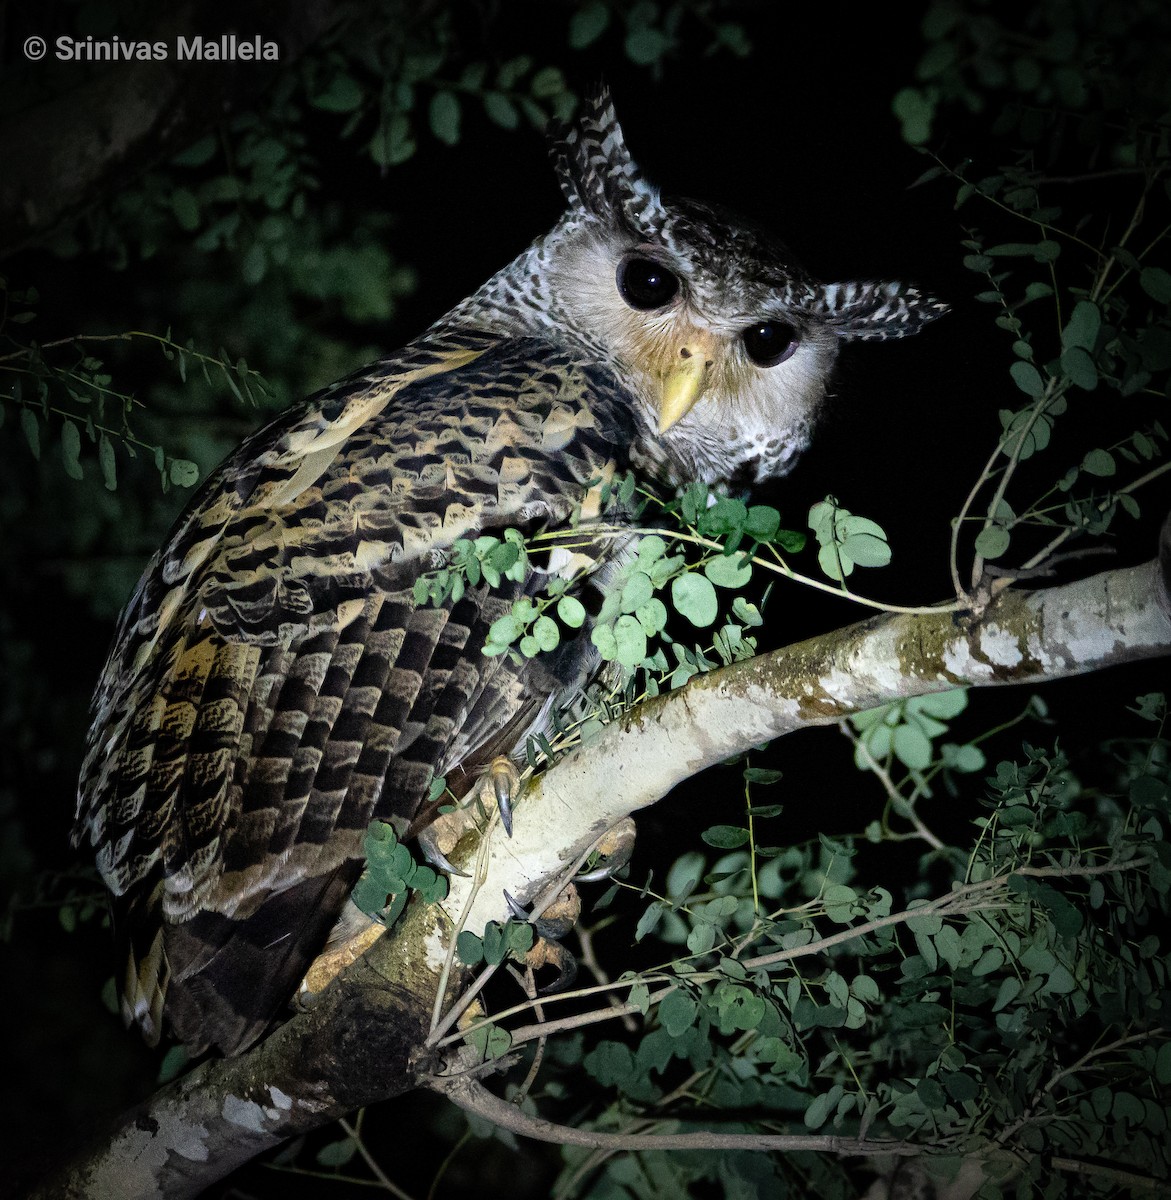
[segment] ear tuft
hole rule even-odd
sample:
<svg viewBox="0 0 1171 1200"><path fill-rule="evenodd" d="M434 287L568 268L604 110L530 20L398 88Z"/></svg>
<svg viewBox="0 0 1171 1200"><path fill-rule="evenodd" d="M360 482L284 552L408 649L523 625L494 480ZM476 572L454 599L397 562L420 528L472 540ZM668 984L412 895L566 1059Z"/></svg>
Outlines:
<svg viewBox="0 0 1171 1200"><path fill-rule="evenodd" d="M818 290L810 310L844 340L884 340L909 336L918 333L923 326L948 312L948 305L922 292L914 286L896 282L851 282L823 284Z"/></svg>
<svg viewBox="0 0 1171 1200"><path fill-rule="evenodd" d="M630 156L606 84L598 83L583 99L580 111L572 123L555 123L550 129L551 153L560 185L573 212L623 226L635 234L646 236L662 228L664 216L657 190L650 185Z"/></svg>

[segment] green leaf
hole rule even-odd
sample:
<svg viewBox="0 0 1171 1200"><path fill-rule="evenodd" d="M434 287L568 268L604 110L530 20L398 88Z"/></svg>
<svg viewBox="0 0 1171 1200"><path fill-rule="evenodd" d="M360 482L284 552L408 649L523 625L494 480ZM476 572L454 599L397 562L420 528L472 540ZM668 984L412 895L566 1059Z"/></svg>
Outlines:
<svg viewBox="0 0 1171 1200"><path fill-rule="evenodd" d="M1093 360L1087 351L1079 347L1069 347L1062 352L1060 359L1062 369L1073 384L1089 392L1098 386L1098 372Z"/></svg>
<svg viewBox="0 0 1171 1200"><path fill-rule="evenodd" d="M647 636L637 617L627 614L619 617L613 627L616 660L623 665L632 668L641 664L647 653Z"/></svg>
<svg viewBox="0 0 1171 1200"><path fill-rule="evenodd" d="M458 99L451 91L441 90L432 97L429 107L429 125L436 138L448 145L456 145L460 137L460 122L461 112Z"/></svg>
<svg viewBox="0 0 1171 1200"><path fill-rule="evenodd" d="M778 782L783 776L782 772L778 770L753 766L747 766L743 772L743 779L750 784L758 784L768 785Z"/></svg>
<svg viewBox="0 0 1171 1200"><path fill-rule="evenodd" d="M250 285L257 285L264 277L267 270L267 255L264 245L258 241L253 241L245 252L241 261L241 276L244 282Z"/></svg>
<svg viewBox="0 0 1171 1200"><path fill-rule="evenodd" d="M780 514L777 509L764 505L754 505L749 507L744 529L746 535L758 541L765 542L773 540L778 535L780 524Z"/></svg>
<svg viewBox="0 0 1171 1200"><path fill-rule="evenodd" d="M597 624L591 631L590 637L592 643L598 650L604 661L614 661L618 655L617 642L613 626L608 624Z"/></svg>
<svg viewBox="0 0 1171 1200"><path fill-rule="evenodd" d="M1165 1041L1158 1051L1155 1062L1155 1077L1160 1084L1165 1086L1171 1084L1171 1042Z"/></svg>
<svg viewBox="0 0 1171 1200"><path fill-rule="evenodd" d="M1106 477L1113 476L1117 469L1115 459L1111 453L1103 449L1094 449L1087 453L1081 465L1083 470L1092 475L1099 477Z"/></svg>
<svg viewBox="0 0 1171 1200"><path fill-rule="evenodd" d="M912 145L919 145L929 140L935 111L935 99L919 88L904 88L895 95L892 102L893 113L901 122L903 140Z"/></svg>
<svg viewBox="0 0 1171 1200"><path fill-rule="evenodd" d="M1002 980L994 1002L992 1011L999 1012L1013 1002L1024 988L1022 982L1014 976L1009 976Z"/></svg>
<svg viewBox="0 0 1171 1200"><path fill-rule="evenodd" d="M630 32L625 39L625 49L628 59L639 65L648 65L658 62L671 47L671 39L661 31L651 27L647 27Z"/></svg>
<svg viewBox="0 0 1171 1200"><path fill-rule="evenodd" d="M193 143L189 147L178 154L174 155L171 161L177 165L193 167L202 166L210 160L218 148L219 144L216 136L208 135Z"/></svg>
<svg viewBox="0 0 1171 1200"><path fill-rule="evenodd" d="M1159 267L1148 267L1142 270L1139 279L1140 287L1153 299L1162 303L1171 303L1171 272Z"/></svg>
<svg viewBox="0 0 1171 1200"><path fill-rule="evenodd" d="M694 1024L698 1011L697 1002L684 989L679 989L666 996L660 1005L658 1014L660 1022L669 1035L674 1038L680 1037Z"/></svg>
<svg viewBox="0 0 1171 1200"><path fill-rule="evenodd" d="M655 902L648 906L636 924L635 938L636 942L641 940L655 929L662 919L666 910L666 906L660 902Z"/></svg>
<svg viewBox="0 0 1171 1200"><path fill-rule="evenodd" d="M98 449L99 463L106 489L110 491L116 490L117 482L115 449L112 443L104 432L99 436Z"/></svg>
<svg viewBox="0 0 1171 1200"><path fill-rule="evenodd" d="M704 842L714 847L722 849L735 849L747 843L749 839L748 830L740 827L725 825L716 825L704 830L701 836Z"/></svg>
<svg viewBox="0 0 1171 1200"><path fill-rule="evenodd" d="M931 742L917 726L902 723L893 732L892 746L895 756L908 768L914 770L924 770L930 765L932 758Z"/></svg>
<svg viewBox="0 0 1171 1200"><path fill-rule="evenodd" d="M483 98L484 107L489 119L499 126L508 129L515 129L519 123L519 113L514 103L506 96L497 92L486 92Z"/></svg>
<svg viewBox="0 0 1171 1200"><path fill-rule="evenodd" d="M891 549L884 536L878 536L870 532L857 532L848 534L842 545L842 550L856 565L864 567L882 567L888 565L891 560Z"/></svg>
<svg viewBox="0 0 1171 1200"><path fill-rule="evenodd" d="M411 158L416 148L416 143L412 135L410 122L407 116L401 112L391 114L383 120L369 143L369 151L372 159L378 166L393 166L401 164Z"/></svg>
<svg viewBox="0 0 1171 1200"><path fill-rule="evenodd" d="M316 1158L318 1165L326 1167L337 1167L345 1165L352 1159L357 1150L357 1143L354 1138L347 1137L326 1144L317 1151Z"/></svg>
<svg viewBox="0 0 1171 1200"><path fill-rule="evenodd" d="M743 554L733 554L710 559L704 565L704 574L715 585L727 588L742 588L750 581L752 574L752 563Z"/></svg>
<svg viewBox="0 0 1171 1200"><path fill-rule="evenodd" d="M661 632L665 628L668 617L668 612L665 605L658 598L652 598L645 604L639 607L634 614L645 634L649 637Z"/></svg>
<svg viewBox="0 0 1171 1200"><path fill-rule="evenodd" d="M328 88L314 97L311 102L313 106L324 111L339 113L351 112L360 106L363 98L363 92L359 84L348 74L338 74L331 82Z"/></svg>
<svg viewBox="0 0 1171 1200"><path fill-rule="evenodd" d="M1076 347L1093 352L1101 325L1101 314L1097 305L1087 300L1081 300L1076 305L1062 333L1062 345L1066 348Z"/></svg>
<svg viewBox="0 0 1171 1200"><path fill-rule="evenodd" d="M372 915L379 914L386 905L389 893L384 883L371 874L365 874L360 878L351 895L353 902L362 912Z"/></svg>
<svg viewBox="0 0 1171 1200"><path fill-rule="evenodd" d="M633 1053L624 1043L606 1040L599 1043L597 1047L584 1057L583 1064L588 1073L604 1086L611 1087L625 1083L634 1075L636 1068Z"/></svg>
<svg viewBox="0 0 1171 1200"><path fill-rule="evenodd" d="M909 702L908 707L913 711L923 712L944 720L951 719L963 712L968 706L968 693L966 688L954 688L946 691L925 695Z"/></svg>
<svg viewBox="0 0 1171 1200"><path fill-rule="evenodd" d="M61 436L61 449L63 465L67 475L76 480L81 480L85 476L79 459L81 444L80 431L78 427L73 421L67 419L63 421Z"/></svg>
<svg viewBox="0 0 1171 1200"><path fill-rule="evenodd" d="M457 954L461 962L470 967L474 967L484 960L483 944L480 937L468 930L464 930L459 933L456 946Z"/></svg>
<svg viewBox="0 0 1171 1200"><path fill-rule="evenodd" d="M742 624L748 627L760 627L763 623L763 618L758 607L746 600L742 596L738 596L733 599L732 613Z"/></svg>
<svg viewBox="0 0 1171 1200"><path fill-rule="evenodd" d="M981 531L975 540L975 548L977 553L986 559L994 559L1003 555L1007 550L1011 541L1011 535L1003 526L991 525Z"/></svg>
<svg viewBox="0 0 1171 1200"><path fill-rule="evenodd" d="M585 48L597 40L604 32L610 22L610 12L606 5L599 0L592 0L575 12L569 22L568 38L570 47L576 50Z"/></svg>
<svg viewBox="0 0 1171 1200"><path fill-rule="evenodd" d="M804 1122L808 1129L818 1129L824 1124L832 1110L836 1107L844 1092L842 1085L837 1084L830 1091L817 1096L809 1106L804 1115Z"/></svg>
<svg viewBox="0 0 1171 1200"><path fill-rule="evenodd" d="M550 98L558 95L566 90L564 77L559 68L552 66L548 66L536 72L530 83L530 94L536 98Z"/></svg>
<svg viewBox="0 0 1171 1200"><path fill-rule="evenodd" d="M710 952L714 944L715 938L715 927L707 923L701 923L694 927L688 935L687 940L688 950L693 954L704 954Z"/></svg>
<svg viewBox="0 0 1171 1200"><path fill-rule="evenodd" d="M832 542L821 545L818 554L818 562L821 569L826 576L832 579L841 580L853 572L854 565L851 559L846 555L840 553L840 548Z"/></svg>
<svg viewBox="0 0 1171 1200"><path fill-rule="evenodd" d="M190 232L197 228L200 220L198 203L195 196L188 188L176 188L171 195L171 207L178 223L183 230Z"/></svg>
<svg viewBox="0 0 1171 1200"><path fill-rule="evenodd" d="M654 589L652 582L647 574L639 570L635 570L630 573L623 586L621 594L621 608L624 613L632 613L651 599Z"/></svg>
<svg viewBox="0 0 1171 1200"><path fill-rule="evenodd" d="M171 459L169 466L169 477L171 482L177 486L184 487L191 487L199 480L199 471L196 463L183 459Z"/></svg>
<svg viewBox="0 0 1171 1200"><path fill-rule="evenodd" d="M1018 388L1030 396L1039 397L1044 394L1044 384L1041 376L1037 369L1030 362L1018 361L1011 364L1010 373Z"/></svg>
<svg viewBox="0 0 1171 1200"><path fill-rule="evenodd" d="M39 422L33 410L26 406L21 408L20 418L21 428L34 459L40 460L40 431Z"/></svg>
<svg viewBox="0 0 1171 1200"><path fill-rule="evenodd" d="M566 595L559 599L556 610L559 618L568 628L580 628L585 621L586 611L581 602L574 597Z"/></svg>
<svg viewBox="0 0 1171 1200"><path fill-rule="evenodd" d="M497 1059L507 1053L511 1046L511 1036L507 1031L495 1025L490 1024L474 1030L465 1035L467 1041L486 1059Z"/></svg>
<svg viewBox="0 0 1171 1200"><path fill-rule="evenodd" d="M715 622L718 611L718 602L714 586L706 577L692 572L675 577L671 586L672 603L676 611L688 619L693 625L702 628L711 626Z"/></svg>
<svg viewBox="0 0 1171 1200"><path fill-rule="evenodd" d="M532 635L541 651L548 652L556 648L560 641L560 631L555 621L547 616L543 615L537 619L532 628Z"/></svg>

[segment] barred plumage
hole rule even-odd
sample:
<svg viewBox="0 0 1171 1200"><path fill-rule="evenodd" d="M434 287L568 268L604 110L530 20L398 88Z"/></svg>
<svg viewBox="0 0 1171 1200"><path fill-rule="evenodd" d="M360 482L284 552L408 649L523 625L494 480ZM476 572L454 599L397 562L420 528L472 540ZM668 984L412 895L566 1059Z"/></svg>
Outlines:
<svg viewBox="0 0 1171 1200"><path fill-rule="evenodd" d="M591 484L634 467L657 484L749 482L786 471L809 439L840 339L912 333L943 308L900 284L815 284L771 238L695 201L665 202L632 163L604 91L557 141L554 156L570 208L553 230L404 350L321 392L251 437L204 485L148 567L123 616L94 701L92 732L82 775L75 839L88 841L115 899L126 956L124 1013L156 1041L166 1018L181 1041L232 1053L252 1043L279 1014L328 934L361 868L363 835L372 817L414 819L434 774L480 768L494 754L515 748L551 698L573 693L596 667L588 626L553 653L530 660L482 654L489 626L536 582L474 587L439 607L417 605L412 585L459 538L514 527L529 532L567 525ZM648 305L627 276L632 261L645 278L675 289L662 305ZM792 343L767 364L755 350L762 331Z"/></svg>

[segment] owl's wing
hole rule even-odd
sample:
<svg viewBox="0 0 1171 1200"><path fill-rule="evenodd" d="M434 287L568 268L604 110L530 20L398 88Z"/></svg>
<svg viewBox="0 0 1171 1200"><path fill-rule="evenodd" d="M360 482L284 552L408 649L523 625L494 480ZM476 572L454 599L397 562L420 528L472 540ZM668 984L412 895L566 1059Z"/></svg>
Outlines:
<svg viewBox="0 0 1171 1200"><path fill-rule="evenodd" d="M74 839L90 841L121 910L121 935L128 947L123 1011L157 1041L164 1004L180 1039L232 1052L254 1041L291 995L310 960L320 949L362 865L362 838L372 816L415 815L434 773L471 759L506 728L523 729L553 692L580 680L589 643L568 641L556 656L521 665L481 654L489 626L529 586L473 587L441 606L417 606L412 587L456 539L512 526L530 529L566 522L590 484L619 466L627 404L610 376L537 339L506 339L462 333L424 341L321 394L248 440L206 484L148 568L124 616L97 692Z"/></svg>

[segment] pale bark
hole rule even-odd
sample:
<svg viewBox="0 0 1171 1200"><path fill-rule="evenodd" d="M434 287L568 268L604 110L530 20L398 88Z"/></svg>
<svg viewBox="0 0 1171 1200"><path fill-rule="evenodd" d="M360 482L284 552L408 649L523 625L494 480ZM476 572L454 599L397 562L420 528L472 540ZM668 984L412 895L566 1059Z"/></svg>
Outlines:
<svg viewBox="0 0 1171 1200"><path fill-rule="evenodd" d="M427 1041L428 1018L453 930L465 910L464 927L478 932L487 921L508 916L502 892L533 899L574 866L600 833L625 816L665 797L678 782L753 745L889 701L965 685L1032 684L1171 653L1171 523L1164 530L1161 560L1037 592L1005 591L976 622L949 613L882 616L695 679L686 688L643 704L549 769L521 798L513 839L492 822L480 848L469 837L456 861L480 866L476 880L456 878L443 906L413 906L398 927L328 987L312 1011L294 1016L255 1050L237 1059L207 1063L124 1117L120 1126L37 1190L35 1196L100 1198L189 1197L276 1142L334 1119L350 1109L417 1087L442 1067Z"/></svg>

